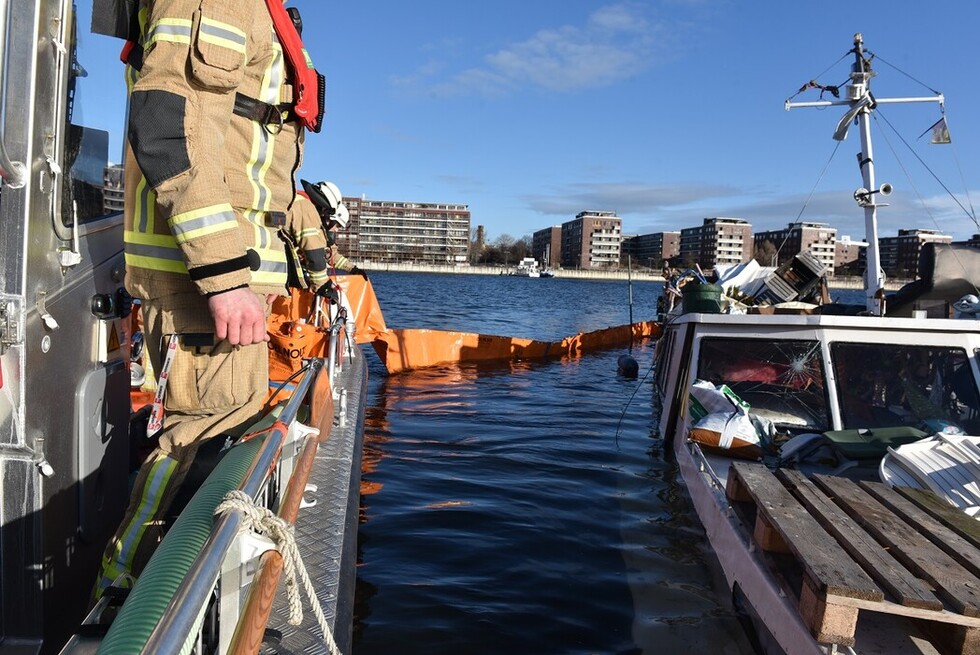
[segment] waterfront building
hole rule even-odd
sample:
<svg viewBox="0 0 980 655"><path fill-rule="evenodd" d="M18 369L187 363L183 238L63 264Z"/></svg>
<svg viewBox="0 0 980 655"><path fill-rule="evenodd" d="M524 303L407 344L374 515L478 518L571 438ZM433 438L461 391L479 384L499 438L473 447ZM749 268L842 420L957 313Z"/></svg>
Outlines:
<svg viewBox="0 0 980 655"><path fill-rule="evenodd" d="M546 268L555 268L561 265L562 251L562 243L561 238L562 230L561 226L553 226L541 230L535 231L532 235L532 254L533 258Z"/></svg>
<svg viewBox="0 0 980 655"><path fill-rule="evenodd" d="M785 229L758 232L754 234L754 248L758 252L767 241L776 247L775 262L760 262L766 265L780 265L792 259L798 252L809 251L819 261L827 266L829 276L834 274L837 229L824 223L798 221L787 225Z"/></svg>
<svg viewBox="0 0 980 655"><path fill-rule="evenodd" d="M639 266L647 266L653 269L661 269L665 261L670 261L677 258L680 253L680 232L659 232L656 233L624 237L622 247L623 255L630 255L633 264Z"/></svg>
<svg viewBox="0 0 980 655"><path fill-rule="evenodd" d="M577 214L575 219L561 224L561 265L566 268L614 268L619 266L621 243L621 219L612 211L585 210Z"/></svg>
<svg viewBox="0 0 980 655"><path fill-rule="evenodd" d="M980 248L980 234L974 234L968 239L963 241L953 242L957 245L963 245L975 248Z"/></svg>
<svg viewBox="0 0 980 655"><path fill-rule="evenodd" d="M340 232L337 238L338 246L343 253L354 261L405 262L435 264L468 265L471 214L466 204L373 200L362 197L345 197L344 201L350 212L350 221L346 230Z"/></svg>
<svg viewBox="0 0 980 655"><path fill-rule="evenodd" d="M103 178L103 209L105 214L115 213L124 211L124 192L125 178L123 165L119 164L115 164L104 167Z"/></svg>
<svg viewBox="0 0 980 655"><path fill-rule="evenodd" d="M913 279L917 276L919 256L923 245L931 242L948 244L952 242L952 236L942 234L940 230L926 229L899 229L897 236L887 237L879 237L879 246L882 270L888 275L903 278Z"/></svg>
<svg viewBox="0 0 980 655"><path fill-rule="evenodd" d="M717 264L736 264L748 261L753 255L752 225L745 220L725 217L704 218L702 226L683 228L680 233L679 256L682 264L693 266L697 263L704 268L712 268Z"/></svg>

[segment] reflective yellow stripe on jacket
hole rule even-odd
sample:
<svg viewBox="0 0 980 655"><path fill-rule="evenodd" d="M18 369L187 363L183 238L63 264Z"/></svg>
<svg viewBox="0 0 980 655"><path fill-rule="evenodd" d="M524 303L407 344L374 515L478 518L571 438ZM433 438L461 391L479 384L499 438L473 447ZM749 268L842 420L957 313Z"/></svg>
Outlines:
<svg viewBox="0 0 980 655"><path fill-rule="evenodd" d="M144 49L148 49L155 43L159 41L164 41L188 45L191 41L192 24L190 19L165 18L155 22L149 26L144 43Z"/></svg>

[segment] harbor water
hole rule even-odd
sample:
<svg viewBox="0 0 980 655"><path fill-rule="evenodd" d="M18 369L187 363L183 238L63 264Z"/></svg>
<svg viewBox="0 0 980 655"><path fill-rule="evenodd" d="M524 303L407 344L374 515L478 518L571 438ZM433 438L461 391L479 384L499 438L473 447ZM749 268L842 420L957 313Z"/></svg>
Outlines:
<svg viewBox="0 0 980 655"><path fill-rule="evenodd" d="M388 376L372 351L366 418L353 653L357 655L468 653L752 653L676 470L656 431L652 381L653 343L637 343L632 351L641 368L638 381L616 376L617 358L629 350L626 346L576 359L488 365L463 364ZM389 327L448 329L549 340L629 322L627 282L377 272L371 278ZM651 320L661 283L633 282L634 320Z"/></svg>

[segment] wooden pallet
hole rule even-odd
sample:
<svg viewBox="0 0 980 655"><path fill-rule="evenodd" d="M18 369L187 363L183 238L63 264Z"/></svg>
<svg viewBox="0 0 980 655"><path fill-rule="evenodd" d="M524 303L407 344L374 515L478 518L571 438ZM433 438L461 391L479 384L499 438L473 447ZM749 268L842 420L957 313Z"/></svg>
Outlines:
<svg viewBox="0 0 980 655"><path fill-rule="evenodd" d="M878 483L858 483L842 478L817 475L810 480L796 470L779 470L775 475L761 463L733 462L726 493L744 519L754 526L754 541L769 557L790 595L797 600L801 617L819 642L853 647L860 613L875 612L912 618L942 653L961 655L980 655L980 523L945 506L931 494L917 490L896 491Z"/></svg>

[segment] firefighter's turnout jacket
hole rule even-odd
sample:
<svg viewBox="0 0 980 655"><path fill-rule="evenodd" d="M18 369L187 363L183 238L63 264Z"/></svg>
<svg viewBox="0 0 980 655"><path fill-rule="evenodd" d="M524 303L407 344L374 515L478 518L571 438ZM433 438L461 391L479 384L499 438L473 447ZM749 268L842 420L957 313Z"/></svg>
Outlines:
<svg viewBox="0 0 980 655"><path fill-rule="evenodd" d="M310 288L315 291L327 281L330 269L351 272L356 266L341 253L334 241L335 237L326 226L314 203L302 192L298 192L291 208L287 215L284 231L291 244L299 252L294 252L292 256L297 257L293 270L306 272ZM300 280L300 287L307 287L304 281Z"/></svg>
<svg viewBox="0 0 980 655"><path fill-rule="evenodd" d="M193 290L207 296L248 285L258 293L283 294L287 275L286 253L278 233L294 196L293 174L300 164L304 129L289 115L292 90L286 79L286 66L270 15L262 0L142 0L142 60L128 72L132 83L129 134L131 153L140 167L127 165L125 250L128 288L134 296L146 299ZM234 112L242 98L259 100L266 111L259 119Z"/></svg>
<svg viewBox="0 0 980 655"><path fill-rule="evenodd" d="M330 268L349 272L353 272L355 265L349 259L339 252L338 246L332 242L332 239L328 239L328 261Z"/></svg>
<svg viewBox="0 0 980 655"><path fill-rule="evenodd" d="M292 206L287 214L284 230L294 250L291 255L296 258L294 265L295 274L300 278L297 282L302 287L309 286L314 292L328 280L328 264L326 252L327 240L325 236L321 218L313 202L303 193L299 192L293 202ZM304 281L303 270L306 274Z"/></svg>

